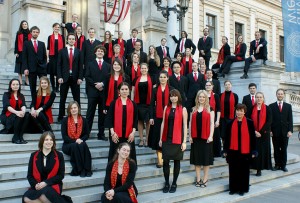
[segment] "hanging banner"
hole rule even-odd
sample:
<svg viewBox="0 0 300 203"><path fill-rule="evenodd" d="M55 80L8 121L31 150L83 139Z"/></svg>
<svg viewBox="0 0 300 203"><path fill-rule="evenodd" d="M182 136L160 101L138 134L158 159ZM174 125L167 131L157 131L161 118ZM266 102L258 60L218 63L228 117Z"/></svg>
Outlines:
<svg viewBox="0 0 300 203"><path fill-rule="evenodd" d="M286 72L300 72L300 0L282 0L282 12L284 28L284 57L286 68Z"/></svg>
<svg viewBox="0 0 300 203"><path fill-rule="evenodd" d="M127 15L130 7L130 0L111 0L108 2L105 0L104 3L104 20L106 23L117 24L123 21ZM109 7L113 8L109 10L107 5L111 5ZM108 11L110 10L110 12ZM118 9L118 13L117 11Z"/></svg>

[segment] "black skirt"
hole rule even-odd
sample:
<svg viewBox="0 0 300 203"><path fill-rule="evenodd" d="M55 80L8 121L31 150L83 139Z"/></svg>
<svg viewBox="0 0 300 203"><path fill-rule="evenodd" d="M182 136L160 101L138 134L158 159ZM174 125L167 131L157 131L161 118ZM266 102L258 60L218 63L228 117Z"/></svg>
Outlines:
<svg viewBox="0 0 300 203"><path fill-rule="evenodd" d="M193 143L191 144L190 159L190 164L196 165L205 166L213 165L213 143L207 143L207 140L206 140L199 138L195 138L197 139L193 139Z"/></svg>
<svg viewBox="0 0 300 203"><path fill-rule="evenodd" d="M24 74L24 69L21 67L23 67L22 64L22 52L18 52L18 55L20 56L16 57L15 64L15 68L14 72L20 74Z"/></svg>
<svg viewBox="0 0 300 203"><path fill-rule="evenodd" d="M168 160L182 160L183 158L183 151L181 149L181 144L174 144L170 141L167 141L162 143L162 158Z"/></svg>
<svg viewBox="0 0 300 203"><path fill-rule="evenodd" d="M137 105L138 111L138 120L141 121L148 122L150 119L149 113L150 107L148 105L144 104L139 104Z"/></svg>
<svg viewBox="0 0 300 203"><path fill-rule="evenodd" d="M148 146L154 150L162 150L162 149L160 146L159 148L160 133L161 128L162 120L161 118L155 118L154 121L154 125L151 125L149 133L148 142Z"/></svg>
<svg viewBox="0 0 300 203"><path fill-rule="evenodd" d="M53 55L55 56L49 56L49 62L47 66L47 73L53 75L55 75L56 77L57 73L57 63L58 55Z"/></svg>

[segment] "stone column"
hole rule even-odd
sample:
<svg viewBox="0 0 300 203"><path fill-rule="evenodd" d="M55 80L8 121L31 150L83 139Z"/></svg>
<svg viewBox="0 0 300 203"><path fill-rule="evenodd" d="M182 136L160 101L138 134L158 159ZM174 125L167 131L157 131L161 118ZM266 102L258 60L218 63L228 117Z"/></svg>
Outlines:
<svg viewBox="0 0 300 203"><path fill-rule="evenodd" d="M193 35L193 41L197 47L197 45L198 41L200 37L200 20L199 16L200 6L200 2L198 1L193 1L192 8L192 15L193 31L192 29ZM198 49L196 49L194 60L197 61L198 61L198 58L199 54Z"/></svg>
<svg viewBox="0 0 300 203"><path fill-rule="evenodd" d="M230 43L230 5L232 0L224 0L224 34L228 39L228 43Z"/></svg>
<svg viewBox="0 0 300 203"><path fill-rule="evenodd" d="M250 40L252 37L253 36L254 36L256 30L255 26L256 16L256 10L252 8L248 9L250 10L250 37L251 35Z"/></svg>
<svg viewBox="0 0 300 203"><path fill-rule="evenodd" d="M272 17L272 61L275 62L277 61L276 48L277 50L277 30L276 26L277 27L276 23L277 19L276 17Z"/></svg>
<svg viewBox="0 0 300 203"><path fill-rule="evenodd" d="M171 39L170 35L175 35L176 37L177 29L177 13L173 12L175 11L170 11L169 20L167 24L167 28L168 44L170 52L170 56L174 56L175 51L176 47L176 45L173 40L174 39ZM170 8L176 6L176 0L168 0L168 7Z"/></svg>

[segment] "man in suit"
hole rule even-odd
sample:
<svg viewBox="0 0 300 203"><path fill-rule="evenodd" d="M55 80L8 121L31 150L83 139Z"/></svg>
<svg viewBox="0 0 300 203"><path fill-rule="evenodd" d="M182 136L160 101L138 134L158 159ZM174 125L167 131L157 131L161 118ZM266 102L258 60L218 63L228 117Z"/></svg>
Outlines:
<svg viewBox="0 0 300 203"><path fill-rule="evenodd" d="M187 80L185 76L181 75L180 76L181 64L179 61L174 61L172 64L173 73L171 77L170 75L169 82L171 87L173 87L179 91L181 95L182 99L182 105L185 106L186 100L187 82Z"/></svg>
<svg viewBox="0 0 300 203"><path fill-rule="evenodd" d="M103 57L106 51L105 46L100 45L95 47L95 51L96 59L90 61L86 67L86 74L85 76L86 80L88 103L88 107L86 117L90 130L91 131L95 113L98 104L98 130L99 130L97 135L99 140L107 140L104 133L104 119L105 117L103 113L103 103L105 102L104 91L104 85L105 81L108 77L110 72L110 64L106 63L103 59Z"/></svg>
<svg viewBox="0 0 300 203"><path fill-rule="evenodd" d="M138 32L139 31L135 28L133 29L132 30L132 38L127 40L126 45L126 49L125 47L126 52L126 56L127 60L131 60L131 55L135 49L135 43L139 41L140 43L140 50L143 51L143 42L142 40L137 38Z"/></svg>
<svg viewBox="0 0 300 203"><path fill-rule="evenodd" d="M242 104L245 104L247 108L247 111L245 115L247 118L251 119L252 109L255 103L255 96L257 89L257 85L255 83L251 83L248 85L249 93L251 94L248 94L243 97Z"/></svg>
<svg viewBox="0 0 300 203"><path fill-rule="evenodd" d="M143 63L147 63L147 55L146 53L142 51L141 46L142 48L142 43L140 41L136 41L135 45L134 46L134 51L131 53L135 53L139 55L139 64ZM130 67L131 67L132 63L132 60L130 56L130 59L127 59L127 66Z"/></svg>
<svg viewBox="0 0 300 203"><path fill-rule="evenodd" d="M62 27L67 29L68 34L71 33L76 33L76 30L77 26L81 25L77 22L78 18L77 14L73 14L72 17L72 22L66 23L67 24L61 23L61 25Z"/></svg>
<svg viewBox="0 0 300 203"><path fill-rule="evenodd" d="M278 170L280 169L287 173L288 169L286 168L287 158L287 148L289 139L292 135L293 131L293 121L292 106L289 104L283 101L285 94L284 90L283 89L279 89L276 91L277 101L269 105L272 111L272 118L271 133L273 145L274 153L275 165L274 170Z"/></svg>
<svg viewBox="0 0 300 203"><path fill-rule="evenodd" d="M208 36L209 32L208 28L204 28L203 31L204 36L198 40L198 45L197 45L199 52L199 57L203 57L205 60L205 64L207 68L209 68L209 64L211 56L211 49L213 45L213 41L211 37Z"/></svg>
<svg viewBox="0 0 300 203"><path fill-rule="evenodd" d="M247 74L251 63L256 61L258 59L263 59L264 63L263 61L264 65L267 58L267 41L263 38L261 37L261 33L258 31L256 31L255 34L255 40L253 40L250 44L250 51L249 53L250 57L245 59L244 74L239 78L243 79L247 79L248 77L248 75Z"/></svg>
<svg viewBox="0 0 300 203"><path fill-rule="evenodd" d="M39 36L40 30L37 26L33 26L30 30L32 36L31 40L24 42L23 49L23 56L22 56L24 72L25 75L28 75L29 79L32 101L36 100L37 91L36 93L37 77L47 76L47 59L45 43L37 40L38 36Z"/></svg>
<svg viewBox="0 0 300 203"><path fill-rule="evenodd" d="M166 38L162 38L161 41L161 45L157 47L156 48L157 53L160 58L160 63L161 61L160 65L162 69L163 66L163 58L168 57L170 58L169 49L168 45L167 47L166 44L167 40Z"/></svg>
<svg viewBox="0 0 300 203"><path fill-rule="evenodd" d="M190 48L192 50L192 54L193 56L196 50L196 47L194 43L193 44L192 40L187 38L188 36L187 32L186 31L182 31L181 34L181 38L179 38L179 40L174 36L176 35L171 35L171 36L175 43L177 43L176 49L175 51L174 58L176 58L177 53L181 53L184 54L186 48Z"/></svg>
<svg viewBox="0 0 300 203"><path fill-rule="evenodd" d="M220 81L216 79L213 79L213 70L211 69L207 69L206 72L206 81L212 81L213 83L213 92L216 94L220 95L221 93Z"/></svg>
<svg viewBox="0 0 300 203"><path fill-rule="evenodd" d="M65 104L68 92L70 87L74 99L80 106L80 85L83 79L83 71L82 64L80 56L80 50L74 47L75 41L75 34L71 33L67 37L68 42L68 46L59 51L58 56L57 69L57 73L58 81L60 84L60 98L59 109L58 122L61 121L65 114Z"/></svg>

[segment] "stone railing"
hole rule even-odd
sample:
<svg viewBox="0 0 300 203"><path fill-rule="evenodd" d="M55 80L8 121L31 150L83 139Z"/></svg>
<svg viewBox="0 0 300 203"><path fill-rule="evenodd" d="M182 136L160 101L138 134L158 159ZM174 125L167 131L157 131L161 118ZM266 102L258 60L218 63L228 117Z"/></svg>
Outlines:
<svg viewBox="0 0 300 203"><path fill-rule="evenodd" d="M293 110L297 110L296 109L300 110L300 95L298 94L288 92L287 94L286 92L286 96L285 98L286 102L291 104L293 108Z"/></svg>

